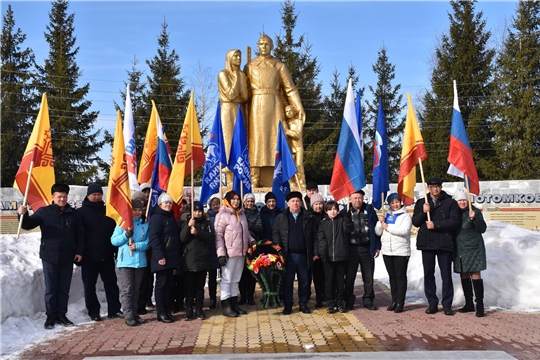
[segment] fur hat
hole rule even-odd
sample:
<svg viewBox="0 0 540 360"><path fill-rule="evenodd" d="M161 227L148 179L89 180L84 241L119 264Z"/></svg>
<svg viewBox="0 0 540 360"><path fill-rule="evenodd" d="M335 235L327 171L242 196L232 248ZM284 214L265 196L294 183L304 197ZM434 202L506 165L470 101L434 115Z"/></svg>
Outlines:
<svg viewBox="0 0 540 360"><path fill-rule="evenodd" d="M453 196L454 200L458 201L459 200L468 200L467 193L463 190L459 190L455 192Z"/></svg>
<svg viewBox="0 0 540 360"><path fill-rule="evenodd" d="M316 193L312 195L310 199L311 205L313 205L318 202L322 202L324 206L324 198L318 193Z"/></svg>
<svg viewBox="0 0 540 360"><path fill-rule="evenodd" d="M67 184L57 183L58 184L54 184L51 188L51 194L53 194L56 192L60 192L64 193L69 194L70 189L68 185Z"/></svg>
<svg viewBox="0 0 540 360"><path fill-rule="evenodd" d="M286 200L287 202L293 198L300 198L298 199L302 200L302 194L300 192L296 191L291 191L293 192L289 192L286 196Z"/></svg>
<svg viewBox="0 0 540 360"><path fill-rule="evenodd" d="M157 204L160 205L164 202L171 202L172 204L173 200L172 197L168 194L164 192L159 196Z"/></svg>
<svg viewBox="0 0 540 360"><path fill-rule="evenodd" d="M101 186L102 185L100 185L96 183L92 183L94 184L90 184L87 189L87 196L92 194L97 193L103 194L103 190Z"/></svg>
<svg viewBox="0 0 540 360"><path fill-rule="evenodd" d="M142 201L138 200L132 200L132 209L142 209L144 208L143 203Z"/></svg>
<svg viewBox="0 0 540 360"><path fill-rule="evenodd" d="M148 183L144 183L140 185L140 190L143 191L149 189L147 190L151 190L151 185Z"/></svg>

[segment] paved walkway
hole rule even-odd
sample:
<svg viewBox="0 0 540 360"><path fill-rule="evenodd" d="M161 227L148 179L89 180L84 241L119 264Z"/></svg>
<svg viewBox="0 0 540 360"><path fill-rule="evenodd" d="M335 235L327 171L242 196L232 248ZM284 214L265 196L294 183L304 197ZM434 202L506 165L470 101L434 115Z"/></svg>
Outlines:
<svg viewBox="0 0 540 360"><path fill-rule="evenodd" d="M425 315L423 305L406 305L404 312L399 314L385 311L390 302L386 286L376 283L376 305L381 306L379 311L370 311L358 306L346 314L327 314L325 309L316 309L310 305L312 314L301 314L295 306L291 316L281 315L281 309L262 309L259 302L253 306L243 305L249 314L236 318L227 318L221 315L221 310L206 310L207 320L180 321L170 324L158 323L154 312L143 316L147 323L136 327L127 327L121 319L82 324L73 329L65 331L56 339L41 343L23 353L20 359L83 359L89 357L170 355L181 354L190 355L205 354L204 358L219 358L211 355L222 354L219 359L233 358L237 355L246 354L253 358L262 358L274 353L273 358L290 358L291 353L315 358L331 352L333 358L339 353L356 354L356 358L372 358L381 359L438 358L467 359L471 358L524 359L540 359L540 315L489 310L484 318L477 318L473 313L445 316L442 312L432 315ZM469 352L418 353L417 351L465 351ZM362 288L357 287L357 298L361 300Z"/></svg>

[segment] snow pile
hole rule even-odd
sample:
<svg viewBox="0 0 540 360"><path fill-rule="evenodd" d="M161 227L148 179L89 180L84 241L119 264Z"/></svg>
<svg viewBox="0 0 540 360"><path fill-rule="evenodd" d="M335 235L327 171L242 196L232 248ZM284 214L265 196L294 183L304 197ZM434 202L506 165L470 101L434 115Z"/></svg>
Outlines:
<svg viewBox="0 0 540 360"><path fill-rule="evenodd" d="M2 269L0 280L1 290L1 356L14 355L29 344L54 337L56 333L66 328L57 325L54 330L44 330L43 325L46 317L44 311L44 286L42 266L39 256L40 233L23 234L17 242L14 235L0 235L0 258ZM488 269L482 273L485 284L485 301L486 307L532 312L540 312L540 288L537 284L537 280L540 276L540 233L526 230L509 224L498 222L488 222L488 229L484 236L487 251ZM427 304L423 291L423 271L421 253L415 249L415 237L411 241L413 249L408 268L408 282L407 303ZM83 291L80 268L75 268L72 281L68 317L77 324L89 322L84 303ZM375 278L388 286L388 276L381 256L376 259ZM455 289L454 306L460 306L464 301L459 275L453 275ZM101 280L98 280L98 297L102 305L102 316L106 316L106 301ZM437 269L436 275L439 299L441 286L440 274Z"/></svg>

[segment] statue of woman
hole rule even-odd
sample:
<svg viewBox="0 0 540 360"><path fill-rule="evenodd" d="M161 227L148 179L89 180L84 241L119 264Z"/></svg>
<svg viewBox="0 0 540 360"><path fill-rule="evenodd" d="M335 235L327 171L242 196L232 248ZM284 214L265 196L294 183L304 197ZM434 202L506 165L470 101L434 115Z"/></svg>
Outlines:
<svg viewBox="0 0 540 360"><path fill-rule="evenodd" d="M221 105L221 118L223 135L227 158L229 157L235 123L238 111L238 105L241 104L243 113L245 115L244 105L249 98L249 94L247 85L246 76L240 68L241 60L241 50L234 49L227 52L226 59L225 69L218 74L218 82L219 98ZM232 174L228 171L227 182L232 178Z"/></svg>

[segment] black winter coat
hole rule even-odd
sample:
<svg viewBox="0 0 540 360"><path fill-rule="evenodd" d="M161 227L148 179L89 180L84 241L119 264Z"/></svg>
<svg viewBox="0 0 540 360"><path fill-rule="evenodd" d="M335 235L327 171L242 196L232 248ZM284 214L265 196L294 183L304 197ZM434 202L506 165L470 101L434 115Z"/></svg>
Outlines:
<svg viewBox="0 0 540 360"><path fill-rule="evenodd" d="M318 233L320 225L323 219L327 216L325 212L317 213L312 210L309 210L305 212L311 216L312 216L312 223L313 233L315 237L314 255L319 256L320 256L319 252L318 237Z"/></svg>
<svg viewBox="0 0 540 360"><path fill-rule="evenodd" d="M260 216L258 208L254 205L251 209L244 208L244 213L246 217L248 224L249 231L252 237L257 241L260 239L260 236L263 232L263 227L262 220Z"/></svg>
<svg viewBox="0 0 540 360"><path fill-rule="evenodd" d="M182 269L185 271L199 272L200 271L208 271L210 268L210 256L208 248L208 244L212 242L215 243L214 236L210 226L209 220L204 215L201 219L196 219L195 226L198 235L192 235L189 226L188 227L189 217L181 223L180 239L183 245L182 264Z"/></svg>
<svg viewBox="0 0 540 360"><path fill-rule="evenodd" d="M473 206L472 208L476 214L473 220L470 219L468 208L461 210L461 225L456 232L456 239L454 263L454 272L458 273L469 272L476 272L485 270L487 267L486 253L485 246L482 234L486 231L487 227L486 223L480 210Z"/></svg>
<svg viewBox="0 0 540 360"><path fill-rule="evenodd" d="M287 258L288 249L289 219L290 210L288 208L276 217L273 230L272 239L274 244L280 245L285 259ZM313 230L313 215L306 212L305 210L301 209L303 216L303 228L304 240L307 251L307 264L310 269L313 264L314 248L317 241L316 233Z"/></svg>
<svg viewBox="0 0 540 360"><path fill-rule="evenodd" d="M104 201L94 202L90 202L87 197L83 200L82 207L77 210L81 215L85 231L85 255L82 262L83 265L88 262L95 262L109 260L113 259L118 248L112 245L111 238L116 226L116 222L111 218L106 215L106 209Z"/></svg>
<svg viewBox="0 0 540 360"><path fill-rule="evenodd" d="M260 211L260 215L263 227L263 231L260 237L261 240L271 240L275 221L276 217L282 212L280 209L276 208L274 210L270 210L265 204Z"/></svg>
<svg viewBox="0 0 540 360"><path fill-rule="evenodd" d="M221 267L218 260L216 246L215 241L211 241L213 242L208 243L208 248L210 260L209 265L209 269L213 270L214 269L220 269ZM214 230L214 225L215 217L218 213L211 210L208 210L207 214L209 215L210 219L210 224L212 233L214 236L215 231Z"/></svg>
<svg viewBox="0 0 540 360"><path fill-rule="evenodd" d="M41 240L39 256L43 260L56 265L73 262L75 255L82 255L84 260L85 244L84 227L82 219L79 213L68 204L65 206L62 212L57 205L53 204L48 206L39 208L33 215L29 216L28 212L24 214L22 228L26 230L30 230L40 225L41 233Z"/></svg>
<svg viewBox="0 0 540 360"><path fill-rule="evenodd" d="M179 236L180 230L178 225L174 218L174 211L166 211L156 206L150 219L149 228L149 238L152 249L151 268L152 273L162 270L179 268L180 264L180 240ZM157 261L163 258L167 261L165 265L159 265Z"/></svg>
<svg viewBox="0 0 540 360"><path fill-rule="evenodd" d="M339 214L333 219L327 217L322 220L318 231L318 251L316 252L324 262L329 261L331 262L344 261L348 260L349 248L348 234L354 232L354 225L351 218L351 213L347 212L345 216Z"/></svg>
<svg viewBox="0 0 540 360"><path fill-rule="evenodd" d="M431 208L430 215L435 227L433 230L427 229L426 223L428 219L427 214L423 212L423 206L425 203L425 198L418 200L415 205L412 221L414 226L419 227L417 238L417 250L437 250L454 251L454 231L460 226L461 220L461 212L455 200L442 190L435 205L429 193L428 194L428 200Z"/></svg>

